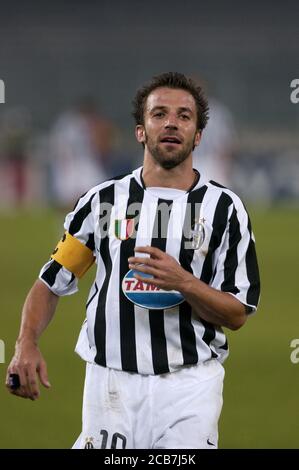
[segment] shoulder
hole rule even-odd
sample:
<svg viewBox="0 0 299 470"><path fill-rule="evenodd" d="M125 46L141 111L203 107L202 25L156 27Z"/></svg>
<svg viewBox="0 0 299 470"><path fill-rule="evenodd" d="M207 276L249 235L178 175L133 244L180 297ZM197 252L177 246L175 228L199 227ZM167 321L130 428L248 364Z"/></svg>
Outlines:
<svg viewBox="0 0 299 470"><path fill-rule="evenodd" d="M226 187L215 181L211 180L206 183L207 189L207 195L210 195L211 197L220 198L225 198L228 202L228 203L233 205L236 209L238 211L246 210L243 202L239 196L232 190Z"/></svg>
<svg viewBox="0 0 299 470"><path fill-rule="evenodd" d="M213 220L213 224L225 224L227 225L231 222L238 221L244 228L250 224L249 216L246 208L240 197L232 190L212 180L206 183L207 188L203 202L204 206L203 211L210 214L210 218Z"/></svg>
<svg viewBox="0 0 299 470"><path fill-rule="evenodd" d="M126 174L118 175L113 177L98 184L89 189L87 192L80 196L74 207L74 211L76 209L78 205L82 206L91 201L94 200L96 195L100 195L102 191L106 189L111 188L116 184L127 183L133 177L133 173L128 173Z"/></svg>

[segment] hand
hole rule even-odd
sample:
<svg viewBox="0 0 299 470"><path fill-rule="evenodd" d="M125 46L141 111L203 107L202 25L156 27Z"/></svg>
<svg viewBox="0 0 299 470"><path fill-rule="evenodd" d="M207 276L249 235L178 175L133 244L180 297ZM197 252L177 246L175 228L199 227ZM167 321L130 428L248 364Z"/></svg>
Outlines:
<svg viewBox="0 0 299 470"><path fill-rule="evenodd" d="M41 383L47 388L51 386L48 380L47 369L46 364L37 346L33 341L28 340L24 340L17 343L15 355L8 366L6 380L6 385L10 393L23 398L29 398L32 400L36 400L40 395L37 375L39 378ZM9 374L18 374L20 381L20 387L16 389L9 388Z"/></svg>
<svg viewBox="0 0 299 470"><path fill-rule="evenodd" d="M142 277L141 275L135 273L135 278L148 284L152 284L164 290L175 290L182 292L187 282L193 278L192 274L182 268L181 266L173 257L157 248L148 246L144 247L135 247L133 251L150 255L149 257L137 257L137 256L128 258L129 268L145 273L153 275L153 278Z"/></svg>

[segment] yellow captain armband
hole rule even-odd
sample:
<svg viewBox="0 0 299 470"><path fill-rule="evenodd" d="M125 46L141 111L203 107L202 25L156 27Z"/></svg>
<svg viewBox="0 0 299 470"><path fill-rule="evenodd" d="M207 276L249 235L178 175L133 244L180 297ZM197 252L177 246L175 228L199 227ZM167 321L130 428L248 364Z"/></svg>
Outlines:
<svg viewBox="0 0 299 470"><path fill-rule="evenodd" d="M95 261L95 258L92 251L77 239L71 235L66 231L63 237L58 244L51 256L52 260L53 259L63 266L72 273L78 278L81 278Z"/></svg>

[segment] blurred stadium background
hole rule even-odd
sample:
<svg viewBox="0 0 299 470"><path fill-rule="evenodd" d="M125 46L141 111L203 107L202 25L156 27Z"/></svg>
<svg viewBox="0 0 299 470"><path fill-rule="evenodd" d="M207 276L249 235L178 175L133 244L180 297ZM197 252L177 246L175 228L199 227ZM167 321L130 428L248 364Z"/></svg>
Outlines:
<svg viewBox="0 0 299 470"><path fill-rule="evenodd" d="M133 120L130 116L131 104L136 88L155 74L171 70L181 71L204 83L213 102L217 103L212 137L204 149L220 153L226 141L223 170L229 177L229 183L243 198L250 211L256 237L262 281L262 296L259 312L238 332L229 333L231 355L227 361L223 411L220 424L220 448L299 448L299 365L291 362L291 340L299 337L297 272L299 256L298 244L299 148L299 105L292 104L290 82L299 76L298 23L299 5L294 1L251 2L245 7L238 2L211 2L203 4L194 0L186 2L173 1L141 3L136 1L60 1L42 5L30 0L22 3L11 0L0 4L0 77L5 83L5 104L0 104L0 160L1 290L0 339L5 342L5 364L0 363L0 381L4 384L6 367L12 355L20 319L20 310L27 292L62 232L63 215L95 175L99 181L107 176L127 171L141 163L143 154L135 142ZM84 378L84 364L73 352L78 332L84 317L84 306L92 276L92 271L82 280L80 294L62 300L53 322L41 340L41 348L47 361L52 389L44 392L36 403L10 397L3 385L0 389L0 448L69 448L80 431L82 386ZM74 170L82 168L82 157L89 169L80 173L80 188L75 184L78 179ZM63 182L69 189L64 199L58 173L66 175Z"/></svg>

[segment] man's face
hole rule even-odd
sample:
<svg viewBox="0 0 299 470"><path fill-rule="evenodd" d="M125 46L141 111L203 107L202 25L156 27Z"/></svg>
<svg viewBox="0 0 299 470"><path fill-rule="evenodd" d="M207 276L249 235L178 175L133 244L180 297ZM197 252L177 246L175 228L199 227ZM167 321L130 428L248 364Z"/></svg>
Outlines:
<svg viewBox="0 0 299 470"><path fill-rule="evenodd" d="M144 126L139 125L136 129L136 136L138 141L145 143L145 148L157 162L165 169L170 169L175 167L184 161L190 156L194 146L198 145L200 140L200 133L197 129L197 117L195 100L191 94L185 90L162 87L154 90L148 97L146 103L144 117Z"/></svg>

